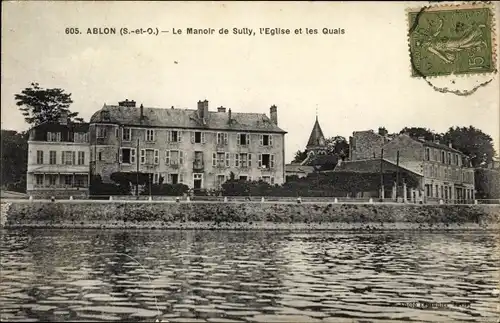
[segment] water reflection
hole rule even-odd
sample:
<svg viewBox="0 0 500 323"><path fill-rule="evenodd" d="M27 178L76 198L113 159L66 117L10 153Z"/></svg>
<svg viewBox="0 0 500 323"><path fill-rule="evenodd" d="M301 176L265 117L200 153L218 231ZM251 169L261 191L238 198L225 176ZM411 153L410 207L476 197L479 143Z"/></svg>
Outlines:
<svg viewBox="0 0 500 323"><path fill-rule="evenodd" d="M1 237L0 317L2 321L152 321L159 317L170 322L344 322L352 320L441 322L448 321L492 322L500 315L499 296L493 293L500 279L500 256L497 249L498 236L486 232L425 234L398 232L370 234L327 232L301 233L284 233L257 231L232 231L66 230L2 230Z"/></svg>

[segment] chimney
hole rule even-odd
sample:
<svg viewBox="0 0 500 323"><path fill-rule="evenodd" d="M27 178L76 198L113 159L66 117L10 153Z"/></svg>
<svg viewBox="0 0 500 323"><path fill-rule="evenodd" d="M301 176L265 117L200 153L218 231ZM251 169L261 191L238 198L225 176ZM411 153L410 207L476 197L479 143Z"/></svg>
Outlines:
<svg viewBox="0 0 500 323"><path fill-rule="evenodd" d="M270 118L273 124L278 125L277 108L275 105L272 105L270 108Z"/></svg>
<svg viewBox="0 0 500 323"><path fill-rule="evenodd" d="M203 113L204 113L203 103L202 101L198 101L197 106L198 117L201 119L203 119L204 115Z"/></svg>
<svg viewBox="0 0 500 323"><path fill-rule="evenodd" d="M144 117L144 109L143 104L141 104L140 109L140 119L142 120ZM134 105L135 107L135 103L134 101Z"/></svg>
<svg viewBox="0 0 500 323"><path fill-rule="evenodd" d="M229 108L228 111L228 124L231 124L232 116L231 108Z"/></svg>
<svg viewBox="0 0 500 323"><path fill-rule="evenodd" d="M204 117L205 121L208 121L209 115L209 109L208 102L209 104L208 100L204 100L203 103L203 119Z"/></svg>
<svg viewBox="0 0 500 323"><path fill-rule="evenodd" d="M451 141L448 145L449 145L449 148L453 148Z"/></svg>
<svg viewBox="0 0 500 323"><path fill-rule="evenodd" d="M69 120L68 121L69 117L68 119L68 113L64 111L62 112L61 113L59 117L59 124L63 125L67 125Z"/></svg>
<svg viewBox="0 0 500 323"><path fill-rule="evenodd" d="M127 99L124 101L118 102L118 105L124 107L136 107L136 102L134 100L130 101Z"/></svg>
<svg viewBox="0 0 500 323"><path fill-rule="evenodd" d="M220 112L225 113L226 112L226 108L222 106L220 107L218 107L217 111Z"/></svg>

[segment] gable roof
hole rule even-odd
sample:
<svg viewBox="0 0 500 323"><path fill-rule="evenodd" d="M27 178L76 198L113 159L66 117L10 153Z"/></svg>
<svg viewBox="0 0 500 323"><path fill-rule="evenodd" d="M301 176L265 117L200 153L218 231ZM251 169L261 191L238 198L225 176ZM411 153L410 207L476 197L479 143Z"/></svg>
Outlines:
<svg viewBox="0 0 500 323"><path fill-rule="evenodd" d="M325 144L325 138L323 134L322 130L319 124L318 117L316 117L316 121L315 122L308 141L306 148L311 147L324 146Z"/></svg>
<svg viewBox="0 0 500 323"><path fill-rule="evenodd" d="M209 118L207 118L206 123L198 117L198 111L193 109L168 109L145 107L143 109L143 118L141 119L140 108L136 107L106 105L91 116L90 123L113 123L122 125L148 127L174 128L191 129L205 129L237 131L253 131L277 133L285 134L286 132L273 123L269 117L261 113L243 113L231 112L231 122L229 122L229 112L221 112L209 111ZM108 112L106 117L102 115L103 110Z"/></svg>

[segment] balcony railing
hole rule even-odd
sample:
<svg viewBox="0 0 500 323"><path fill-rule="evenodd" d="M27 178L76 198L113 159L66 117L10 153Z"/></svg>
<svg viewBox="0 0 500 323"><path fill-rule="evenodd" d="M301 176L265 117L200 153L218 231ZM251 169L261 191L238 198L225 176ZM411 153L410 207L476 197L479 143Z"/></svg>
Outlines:
<svg viewBox="0 0 500 323"><path fill-rule="evenodd" d="M88 188L88 185L85 183L81 183L83 184L72 184L74 185L68 184L58 184L54 185L44 184L34 184L33 187L39 189L84 189Z"/></svg>
<svg viewBox="0 0 500 323"><path fill-rule="evenodd" d="M204 162L202 161L194 161L193 164L193 170L197 170L197 171L205 169L204 168Z"/></svg>

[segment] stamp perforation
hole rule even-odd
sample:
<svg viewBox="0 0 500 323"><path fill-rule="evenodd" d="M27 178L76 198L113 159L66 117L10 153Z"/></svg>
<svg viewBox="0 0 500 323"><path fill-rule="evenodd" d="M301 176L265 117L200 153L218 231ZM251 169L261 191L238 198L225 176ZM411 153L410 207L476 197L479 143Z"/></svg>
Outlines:
<svg viewBox="0 0 500 323"><path fill-rule="evenodd" d="M465 9L469 8L472 9L483 8L488 9L489 13L490 21L491 62L493 70L491 71L481 71L470 73L454 73L446 75L418 75L415 77L424 77L426 80L453 76L459 78L471 77L477 75L492 75L497 73L497 61L498 57L497 48L497 28L496 13L494 9L494 5L490 2L475 2L449 3L431 4L419 7L407 8L405 13L407 21L407 37L408 53L410 61L409 70L410 75L414 76L414 60L411 45L412 23L410 20L410 13L427 12L443 11L457 9ZM478 86L485 85L486 84L481 84ZM485 83L488 84L491 80Z"/></svg>

